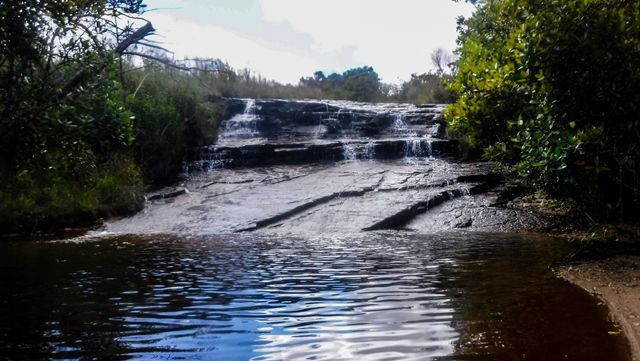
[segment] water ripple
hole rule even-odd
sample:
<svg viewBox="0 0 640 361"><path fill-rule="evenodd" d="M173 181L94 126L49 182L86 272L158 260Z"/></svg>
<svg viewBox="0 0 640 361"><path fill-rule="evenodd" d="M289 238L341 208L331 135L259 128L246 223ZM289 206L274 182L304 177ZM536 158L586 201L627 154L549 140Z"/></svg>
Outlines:
<svg viewBox="0 0 640 361"><path fill-rule="evenodd" d="M583 345L555 350L559 353L576 354L586 360L606 354L613 355L621 348L615 340L599 338L555 319L561 311L604 331L608 324L587 296L549 276L548 265L566 251L550 240L533 242L516 237L460 236L421 237L384 235L345 239L307 240L263 238L208 238L184 239L161 235L143 238L121 236L94 242L3 246L0 261L4 270L22 270L0 274L0 282L8 297L0 301L0 352L22 358L76 358L96 356L139 359L160 358L239 360L426 360L443 358L490 359L526 354L535 356L538 349L558 346L543 335L545 328L552 327L568 340L597 339L599 352ZM561 310L551 296L557 294L574 303L572 310ZM530 331L526 337L512 331L525 327ZM47 265L49 259L65 260Z"/></svg>

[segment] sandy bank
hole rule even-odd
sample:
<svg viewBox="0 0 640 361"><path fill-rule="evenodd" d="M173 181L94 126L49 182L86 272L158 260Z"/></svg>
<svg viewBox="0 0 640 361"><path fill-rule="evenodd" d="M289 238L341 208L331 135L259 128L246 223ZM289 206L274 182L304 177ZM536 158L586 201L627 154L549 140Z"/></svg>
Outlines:
<svg viewBox="0 0 640 361"><path fill-rule="evenodd" d="M578 262L558 268L559 276L579 286L593 294L607 304L609 308L614 321L620 325L621 330L628 339L630 344L634 361L640 361L640 255L615 255L601 259Z"/></svg>

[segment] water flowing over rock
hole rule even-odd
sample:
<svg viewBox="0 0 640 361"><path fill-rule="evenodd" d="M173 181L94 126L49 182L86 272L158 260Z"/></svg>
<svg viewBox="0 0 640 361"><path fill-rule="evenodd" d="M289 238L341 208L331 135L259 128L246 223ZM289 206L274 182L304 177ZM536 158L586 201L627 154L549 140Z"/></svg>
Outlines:
<svg viewBox="0 0 640 361"><path fill-rule="evenodd" d="M303 164L313 162L365 159L393 159L439 155L454 155L457 149L456 143L443 138L444 132L442 117L443 105L431 105L419 107L408 104L373 104L342 101L309 101L228 99L227 119L222 123L218 143L208 147L193 149L189 155L187 171L197 171L224 168L286 164Z"/></svg>
<svg viewBox="0 0 640 361"><path fill-rule="evenodd" d="M406 229L425 233L458 229L494 231L545 227L552 219L532 212L498 206L502 179L488 163L462 163L456 160L457 144L443 137L442 105L372 104L338 101L311 101L228 99L226 120L222 122L218 144L193 150L184 169L188 176L183 186L190 191L174 198L150 197L146 210L135 217L108 224L105 229L117 232L155 231L194 234L214 234L240 232L257 232L296 236L301 235L351 234L357 232Z"/></svg>

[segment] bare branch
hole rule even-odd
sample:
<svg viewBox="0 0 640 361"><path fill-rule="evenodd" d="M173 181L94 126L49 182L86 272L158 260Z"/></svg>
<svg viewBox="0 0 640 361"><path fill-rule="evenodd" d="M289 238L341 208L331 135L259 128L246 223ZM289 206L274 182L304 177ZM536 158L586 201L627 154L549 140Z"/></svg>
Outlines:
<svg viewBox="0 0 640 361"><path fill-rule="evenodd" d="M118 54L122 54L128 47L140 41L146 37L154 32L155 30L150 22L147 22L145 25L135 31L125 39L116 47L114 51Z"/></svg>
<svg viewBox="0 0 640 361"><path fill-rule="evenodd" d="M135 90L132 96L135 97L142 86L147 77L151 74L149 73L147 73L141 80Z"/></svg>
<svg viewBox="0 0 640 361"><path fill-rule="evenodd" d="M174 54L173 52L161 46L152 44L145 42L140 41L137 45L140 45L156 49L161 50L168 53L173 54Z"/></svg>
<svg viewBox="0 0 640 361"><path fill-rule="evenodd" d="M121 54L124 55L130 55L137 56L156 61L164 65L177 69L185 71L198 70L195 68L185 67L177 64L169 59L165 59L155 56L148 54L138 52L130 51L126 51Z"/></svg>
<svg viewBox="0 0 640 361"><path fill-rule="evenodd" d="M117 54L122 55L128 47L138 42L155 30L150 22L147 22L146 24L131 34L115 47L114 52ZM77 72L70 78L65 83L61 88L60 92L56 95L55 100L58 101L66 96L86 79L89 75L96 71L90 72L86 67ZM97 71L102 71L110 63L106 59L102 64L97 67Z"/></svg>
<svg viewBox="0 0 640 361"><path fill-rule="evenodd" d="M138 16L135 16L129 13L124 12L120 10L117 11L118 15L116 16L120 17L120 16L128 18L133 20L146 21L144 22L148 21L142 17Z"/></svg>

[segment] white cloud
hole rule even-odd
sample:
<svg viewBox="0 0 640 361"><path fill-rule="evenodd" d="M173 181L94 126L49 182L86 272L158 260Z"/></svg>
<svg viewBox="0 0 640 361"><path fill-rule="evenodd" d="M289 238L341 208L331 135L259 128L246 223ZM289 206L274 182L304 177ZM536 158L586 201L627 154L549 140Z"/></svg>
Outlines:
<svg viewBox="0 0 640 361"><path fill-rule="evenodd" d="M296 83L301 75L310 74L317 69L321 68L321 64L313 59L297 55L280 49L267 47L240 34L216 26L181 20L171 15L156 13L146 17L154 26L161 37L157 39L163 43L164 47L174 52L176 59L199 57L206 57L219 58L229 62L235 68L249 68L269 78L284 82Z"/></svg>
<svg viewBox="0 0 640 361"><path fill-rule="evenodd" d="M218 57L228 61L235 67L249 67L268 77L279 81L295 83L302 76L311 75L315 70L334 71L343 71L351 67L372 65L385 81L392 82L408 78L411 73L423 72L432 68L428 55L439 46L452 51L455 46L456 30L456 18L461 15L469 17L474 7L464 2L455 3L451 0L404 0L384 1L358 0L257 0L257 6L250 6L251 12L244 18L237 14L239 20L232 23L220 16L211 16L208 22L206 14L189 14L188 3L179 12L149 13L149 18L160 33L166 37L166 46L174 51L178 57L189 56L205 56ZM216 12L216 1L207 2L207 9Z"/></svg>

